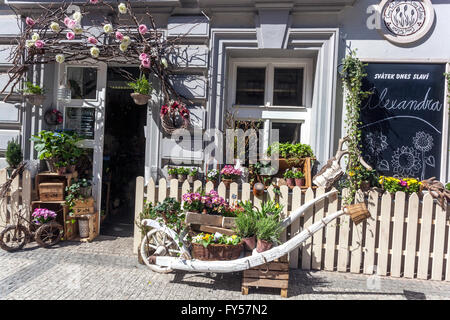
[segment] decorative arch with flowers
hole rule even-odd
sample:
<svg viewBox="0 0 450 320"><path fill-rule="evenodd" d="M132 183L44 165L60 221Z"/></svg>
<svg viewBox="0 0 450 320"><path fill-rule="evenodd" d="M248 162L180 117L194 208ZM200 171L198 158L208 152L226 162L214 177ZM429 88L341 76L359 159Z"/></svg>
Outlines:
<svg viewBox="0 0 450 320"><path fill-rule="evenodd" d="M124 65L134 65L139 63L141 72L146 75L151 74L160 80L161 89L165 102L161 109L161 116L167 128L179 125L184 128L188 126L189 112L185 104L192 102L180 95L174 89L169 78L171 71L168 61L170 55L176 55L176 47L185 35L168 39L164 36L162 31L157 28L155 21L149 11L139 12L139 16L135 14L129 0L113 4L99 0L88 0L83 4L76 6L77 10L73 12L71 3L64 2L56 4L41 5L41 13L26 17L24 27L19 37L15 39L16 44L10 53L9 60L14 66L8 71L9 80L1 91L2 95L7 88L12 88L3 101L7 101L11 94L26 76L27 72L32 69L33 65L42 65L55 62L59 63L84 60L89 58L93 58L99 61L120 63ZM100 10L105 20L100 23L92 21L90 11Z"/></svg>

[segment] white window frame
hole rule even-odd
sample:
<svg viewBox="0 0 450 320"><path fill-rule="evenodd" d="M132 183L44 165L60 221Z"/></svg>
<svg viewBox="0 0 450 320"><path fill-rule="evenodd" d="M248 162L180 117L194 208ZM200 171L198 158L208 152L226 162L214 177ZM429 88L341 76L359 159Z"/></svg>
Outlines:
<svg viewBox="0 0 450 320"><path fill-rule="evenodd" d="M313 84L313 78L312 74L313 66L313 59L301 58L296 59L292 58L287 59L285 58L276 59L260 58L251 59L245 58L232 58L230 62L228 73L229 74L227 86L228 87L226 104L230 112L234 113L236 120L264 120L264 133L269 134L272 122L289 123L301 123L300 143L310 144L310 130ZM273 106L274 72L275 68L303 68L303 102L301 106ZM237 71L238 67L262 67L266 68L265 86L265 105L238 105L235 103L236 97ZM264 141L264 147L268 148L269 136L265 134Z"/></svg>

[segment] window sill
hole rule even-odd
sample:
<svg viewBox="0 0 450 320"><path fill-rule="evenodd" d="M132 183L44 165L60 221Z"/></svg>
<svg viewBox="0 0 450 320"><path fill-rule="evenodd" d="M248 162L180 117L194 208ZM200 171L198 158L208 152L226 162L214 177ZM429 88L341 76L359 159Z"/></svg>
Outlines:
<svg viewBox="0 0 450 320"><path fill-rule="evenodd" d="M233 105L233 109L245 108L250 109L270 110L278 111L285 110L305 110L308 108L305 106L269 106L249 105L235 105L237 104Z"/></svg>

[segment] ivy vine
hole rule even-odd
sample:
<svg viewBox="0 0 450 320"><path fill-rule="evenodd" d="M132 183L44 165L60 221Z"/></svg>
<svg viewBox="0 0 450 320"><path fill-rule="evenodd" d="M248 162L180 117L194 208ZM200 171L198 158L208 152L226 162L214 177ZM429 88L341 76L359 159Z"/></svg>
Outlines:
<svg viewBox="0 0 450 320"><path fill-rule="evenodd" d="M342 61L341 78L343 82L343 86L345 97L345 105L346 113L345 128L349 138L348 143L348 147L349 157L347 167L347 173L351 171L354 172L356 168L361 167L360 159L361 153L361 133L360 108L361 102L369 96L371 92L362 91L362 80L367 75L365 72L365 64L356 57L356 50L351 50L347 56ZM349 195L343 200L348 204L353 202L359 186L358 176L354 175L348 175L349 181Z"/></svg>

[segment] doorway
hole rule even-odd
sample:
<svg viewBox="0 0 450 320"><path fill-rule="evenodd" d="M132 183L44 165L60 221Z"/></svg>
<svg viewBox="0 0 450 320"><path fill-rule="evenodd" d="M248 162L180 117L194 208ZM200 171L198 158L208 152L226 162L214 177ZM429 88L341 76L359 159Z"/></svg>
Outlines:
<svg viewBox="0 0 450 320"><path fill-rule="evenodd" d="M133 91L126 84L133 78L139 77L139 67L109 67L107 73L107 81L103 159L102 209L104 216L104 222L101 230L102 234L118 236L132 236L134 225L134 206L135 184L136 176L144 176L145 154L145 140L144 127L146 123L147 107L135 105L130 95Z"/></svg>

